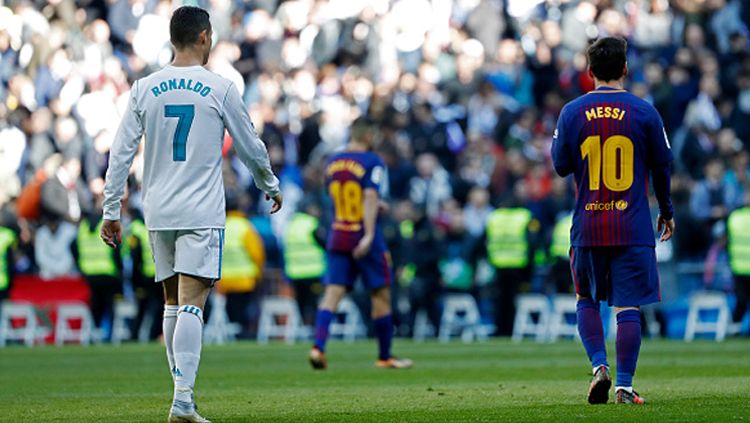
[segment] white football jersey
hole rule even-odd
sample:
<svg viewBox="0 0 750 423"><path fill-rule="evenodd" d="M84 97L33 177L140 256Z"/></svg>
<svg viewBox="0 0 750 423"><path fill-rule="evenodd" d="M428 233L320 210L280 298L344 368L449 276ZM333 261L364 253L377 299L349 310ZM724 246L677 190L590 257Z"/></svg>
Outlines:
<svg viewBox="0 0 750 423"><path fill-rule="evenodd" d="M271 169L267 151L257 134L237 89L230 81L199 66L179 67L169 65L145 78L135 82L131 89L129 104L111 148L104 192L104 219L118 220L127 176L141 138L145 134L143 185L143 205L145 222L149 230L169 230L211 228L223 228L225 223L225 202L222 169L222 147L225 127L230 132L239 159L251 170L257 187L271 197L279 193L279 183Z"/></svg>

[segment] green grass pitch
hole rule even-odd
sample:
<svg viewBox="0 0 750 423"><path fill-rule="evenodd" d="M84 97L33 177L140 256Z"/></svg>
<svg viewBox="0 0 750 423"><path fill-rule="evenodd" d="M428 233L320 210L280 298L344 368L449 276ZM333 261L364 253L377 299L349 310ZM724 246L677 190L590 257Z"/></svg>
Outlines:
<svg viewBox="0 0 750 423"><path fill-rule="evenodd" d="M205 347L195 396L202 413L215 422L499 422L511 421L672 422L700 421L723 422L750 421L750 341L736 340L720 343L705 341L691 343L644 340L635 386L649 403L642 407L618 406L611 404L591 406L585 400L590 370L582 346L576 343L538 344L529 341L518 345L505 341L469 344L414 343L397 339L395 352L415 360L415 368L403 371L375 369L373 363L376 347L373 341L352 344L330 343L328 371L311 371L306 360L307 344L260 346L250 343ZM23 348L15 347L0 349L0 422L60 421L73 422L165 422L171 398L171 383L162 346L146 345Z"/></svg>

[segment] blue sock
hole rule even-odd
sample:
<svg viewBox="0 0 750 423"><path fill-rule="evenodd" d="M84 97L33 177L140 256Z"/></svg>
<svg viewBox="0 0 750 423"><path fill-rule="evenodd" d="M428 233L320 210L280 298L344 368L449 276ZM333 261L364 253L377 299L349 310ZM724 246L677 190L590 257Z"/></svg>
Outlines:
<svg viewBox="0 0 750 423"><path fill-rule="evenodd" d="M384 360L391 357L391 345L394 331L393 326L392 315L388 314L373 321L375 333L378 339L379 347L379 359Z"/></svg>
<svg viewBox="0 0 750 423"><path fill-rule="evenodd" d="M599 304L591 299L582 299L577 302L577 306L576 317L578 329L580 335L585 349L592 365L595 368L601 365L608 366L602 321L600 313Z"/></svg>
<svg viewBox="0 0 750 423"><path fill-rule="evenodd" d="M316 327L315 334L315 346L322 352L324 352L328 336L329 336L329 329L330 323L334 315L332 311L324 309L321 309L317 311L315 326Z"/></svg>
<svg viewBox="0 0 750 423"><path fill-rule="evenodd" d="M617 327L616 348L617 356L616 387L632 387L632 379L635 372L641 341L641 319L639 310L625 310L617 314Z"/></svg>

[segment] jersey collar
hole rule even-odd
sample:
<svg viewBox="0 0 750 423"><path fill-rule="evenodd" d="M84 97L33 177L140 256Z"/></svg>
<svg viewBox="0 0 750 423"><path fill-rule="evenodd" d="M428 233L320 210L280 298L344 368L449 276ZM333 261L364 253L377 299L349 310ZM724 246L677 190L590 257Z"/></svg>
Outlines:
<svg viewBox="0 0 750 423"><path fill-rule="evenodd" d="M623 89L619 89L605 86L601 86L601 87L596 88L593 90L589 91L589 93L620 93L627 92L627 91Z"/></svg>

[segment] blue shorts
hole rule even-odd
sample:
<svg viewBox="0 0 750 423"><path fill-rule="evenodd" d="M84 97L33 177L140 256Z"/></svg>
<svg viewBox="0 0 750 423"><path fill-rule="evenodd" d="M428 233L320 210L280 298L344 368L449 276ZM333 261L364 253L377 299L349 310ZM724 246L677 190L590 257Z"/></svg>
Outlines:
<svg viewBox="0 0 750 423"><path fill-rule="evenodd" d="M570 259L572 275L575 285L576 294L599 301L608 301L609 305L619 307L639 306L654 303L660 301L660 291L655 252L654 247L642 246L623 246L621 247L572 247Z"/></svg>
<svg viewBox="0 0 750 423"><path fill-rule="evenodd" d="M372 251L364 257L358 260L354 259L350 253L335 252L331 251L327 252L327 269L323 284L343 285L348 288L352 288L357 278L361 276L363 283L367 289L372 290L390 286L392 281L391 263L389 251Z"/></svg>

